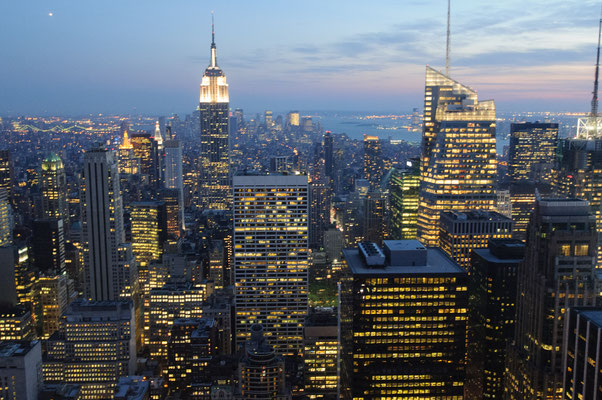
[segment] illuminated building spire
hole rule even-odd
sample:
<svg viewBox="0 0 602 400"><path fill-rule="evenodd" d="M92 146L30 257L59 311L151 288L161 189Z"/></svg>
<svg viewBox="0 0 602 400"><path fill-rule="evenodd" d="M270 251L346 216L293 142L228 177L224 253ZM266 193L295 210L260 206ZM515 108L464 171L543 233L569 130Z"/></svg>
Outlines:
<svg viewBox="0 0 602 400"><path fill-rule="evenodd" d="M159 148L162 148L163 144L163 140L161 132L160 127L159 121L156 121L154 135L154 139L158 144Z"/></svg>
<svg viewBox="0 0 602 400"><path fill-rule="evenodd" d="M600 51L602 31L602 14L599 23L597 53L594 84L594 88L592 93L591 110L589 116L586 118L582 118L578 120L577 133L576 137L579 139L598 139L602 138L602 120L598 114L598 95L599 81L600 59Z"/></svg>
<svg viewBox="0 0 602 400"><path fill-rule="evenodd" d="M133 149L133 145L132 145L126 128L124 131L122 142L120 146L118 147L121 149Z"/></svg>
<svg viewBox="0 0 602 400"><path fill-rule="evenodd" d="M602 32L602 9L601 11L601 17L599 23L598 41L597 52L597 58L595 72L595 78L594 85L593 96L591 104L591 117L597 117L598 113L598 91L599 77L600 55L600 40Z"/></svg>

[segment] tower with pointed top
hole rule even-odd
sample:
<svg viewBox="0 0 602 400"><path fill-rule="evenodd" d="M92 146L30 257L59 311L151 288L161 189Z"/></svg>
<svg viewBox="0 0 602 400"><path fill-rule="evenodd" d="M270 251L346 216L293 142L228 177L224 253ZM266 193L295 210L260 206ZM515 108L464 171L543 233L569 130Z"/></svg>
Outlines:
<svg viewBox="0 0 602 400"><path fill-rule="evenodd" d="M229 103L228 86L225 75L217 64L217 59L214 30L212 25L212 38L210 64L203 75L200 87L200 103L199 107L201 131L201 178L200 184L201 204L205 209L224 210L231 208L231 186L229 136Z"/></svg>
<svg viewBox="0 0 602 400"><path fill-rule="evenodd" d="M497 169L496 158L496 139L495 106L493 100L478 101L477 92L427 65L426 75L423 134L422 141L421 174L418 219L418 237L427 246L438 246L439 218L442 210L457 210L462 211L474 209L495 210L496 194L495 186Z"/></svg>

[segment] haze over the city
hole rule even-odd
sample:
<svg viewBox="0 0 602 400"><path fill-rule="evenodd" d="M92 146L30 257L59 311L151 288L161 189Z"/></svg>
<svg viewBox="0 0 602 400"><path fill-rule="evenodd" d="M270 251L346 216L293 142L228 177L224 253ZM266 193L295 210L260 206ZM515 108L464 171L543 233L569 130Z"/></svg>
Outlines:
<svg viewBox="0 0 602 400"><path fill-rule="evenodd" d="M160 114L189 112L197 105L200 79L207 64L212 10L215 14L219 66L228 71L232 106L251 111L271 109L394 111L406 111L422 106L425 63L442 69L445 55L446 0L361 2L357 1L254 2L238 1L219 2L155 1L97 2L39 1L3 2L0 6L0 46L5 62L0 63L0 115L39 114L125 113ZM472 0L453 3L451 17L451 76L478 89L480 98L494 98L500 111L587 111L594 72L598 2L589 0L573 1L548 0L488 2Z"/></svg>

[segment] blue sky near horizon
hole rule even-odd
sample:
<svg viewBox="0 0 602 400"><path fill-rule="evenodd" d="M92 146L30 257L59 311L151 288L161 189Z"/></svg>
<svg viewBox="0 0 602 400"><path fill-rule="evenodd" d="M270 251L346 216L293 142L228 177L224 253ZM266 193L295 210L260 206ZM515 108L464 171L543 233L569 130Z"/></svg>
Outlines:
<svg viewBox="0 0 602 400"><path fill-rule="evenodd" d="M403 112L422 105L425 63L437 67L444 66L446 0L360 1L253 1L233 0L217 2L185 0L62 1L32 0L0 3L0 114L38 114L125 113L164 114L189 112L196 106L201 76L209 57L211 10L215 10L218 62L227 75L232 106L255 112L265 109L342 110ZM489 2L474 0L452 1L452 77L477 89L481 98L494 98L499 111L588 111L593 81L596 39L601 1L544 0Z"/></svg>

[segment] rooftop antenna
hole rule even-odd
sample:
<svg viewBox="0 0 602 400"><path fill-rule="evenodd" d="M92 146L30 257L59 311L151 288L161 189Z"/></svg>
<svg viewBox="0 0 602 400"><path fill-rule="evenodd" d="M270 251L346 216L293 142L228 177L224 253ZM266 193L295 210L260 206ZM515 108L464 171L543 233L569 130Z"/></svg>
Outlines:
<svg viewBox="0 0 602 400"><path fill-rule="evenodd" d="M601 11L601 16L599 24L597 55L594 86L593 95L591 106L591 117L597 117L598 113L598 96L599 78L600 56L600 41L602 33L602 8Z"/></svg>
<svg viewBox="0 0 602 400"><path fill-rule="evenodd" d="M214 23L214 11L211 11L212 23L212 45L215 45L215 39L214 41L215 36Z"/></svg>
<svg viewBox="0 0 602 400"><path fill-rule="evenodd" d="M451 0L448 0L447 24L447 28L446 49L446 66L445 68L446 74L449 78L450 70L450 16L451 4Z"/></svg>

